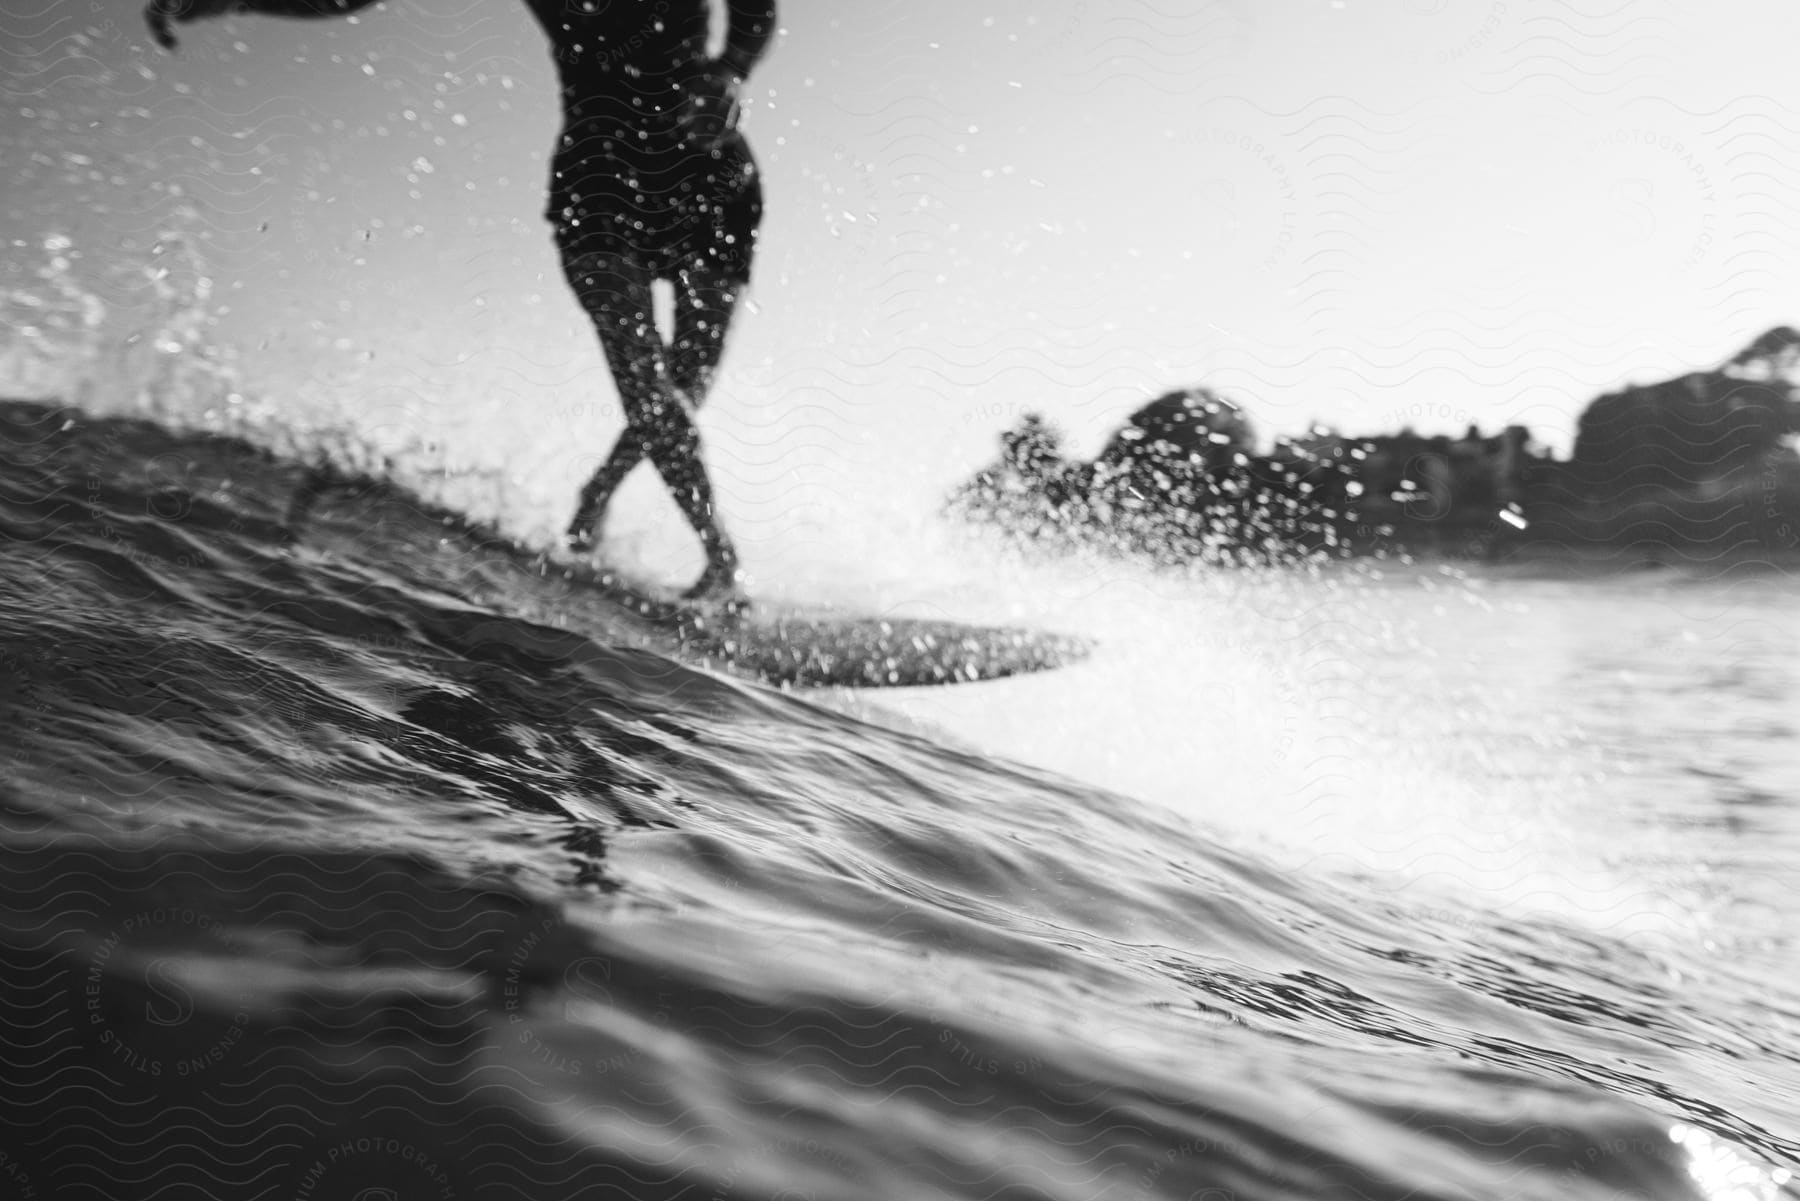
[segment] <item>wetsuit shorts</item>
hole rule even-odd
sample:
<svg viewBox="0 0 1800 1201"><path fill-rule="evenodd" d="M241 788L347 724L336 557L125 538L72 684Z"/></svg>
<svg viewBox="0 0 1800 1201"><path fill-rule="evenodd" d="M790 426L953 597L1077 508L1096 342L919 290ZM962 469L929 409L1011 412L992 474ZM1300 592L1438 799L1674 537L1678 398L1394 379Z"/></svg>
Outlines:
<svg viewBox="0 0 1800 1201"><path fill-rule="evenodd" d="M593 252L622 254L645 265L653 276L665 279L708 259L728 278L748 283L762 207L759 173L743 136L735 131L714 148L663 138L661 146L647 146L645 139L632 140L617 123L574 120L566 125L552 164L550 198L546 212L564 256Z"/></svg>

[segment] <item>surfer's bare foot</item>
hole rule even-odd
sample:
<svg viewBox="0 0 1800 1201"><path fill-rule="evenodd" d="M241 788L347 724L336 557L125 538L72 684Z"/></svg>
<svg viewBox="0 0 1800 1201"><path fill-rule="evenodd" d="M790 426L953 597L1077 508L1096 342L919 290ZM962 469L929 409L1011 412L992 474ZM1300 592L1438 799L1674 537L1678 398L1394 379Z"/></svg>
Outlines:
<svg viewBox="0 0 1800 1201"><path fill-rule="evenodd" d="M742 592L742 572L735 557L727 555L710 560L705 570L695 584L681 594L683 599L742 605L747 603Z"/></svg>
<svg viewBox="0 0 1800 1201"><path fill-rule="evenodd" d="M560 540L561 548L573 554L587 554L595 549L598 539L597 533L600 525L601 514L598 507L591 503L583 501Z"/></svg>

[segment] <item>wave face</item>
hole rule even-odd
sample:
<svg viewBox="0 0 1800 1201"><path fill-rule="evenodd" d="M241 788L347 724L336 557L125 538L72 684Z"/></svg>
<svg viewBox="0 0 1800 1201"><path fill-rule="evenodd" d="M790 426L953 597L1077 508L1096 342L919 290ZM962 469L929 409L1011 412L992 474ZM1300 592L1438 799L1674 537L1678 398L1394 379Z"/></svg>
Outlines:
<svg viewBox="0 0 1800 1201"><path fill-rule="evenodd" d="M19 1196L842 1198L1562 1198L1775 1196L1800 1148L1794 1002L1726 974L1682 969L1632 940L1440 902L1429 907L1347 876L1297 870L1205 837L1173 813L682 665L643 630L478 554L454 529L394 496L341 498L316 544L286 545L277 521L300 469L241 442L31 403L0 406L0 845L6 1030L0 1169Z"/></svg>

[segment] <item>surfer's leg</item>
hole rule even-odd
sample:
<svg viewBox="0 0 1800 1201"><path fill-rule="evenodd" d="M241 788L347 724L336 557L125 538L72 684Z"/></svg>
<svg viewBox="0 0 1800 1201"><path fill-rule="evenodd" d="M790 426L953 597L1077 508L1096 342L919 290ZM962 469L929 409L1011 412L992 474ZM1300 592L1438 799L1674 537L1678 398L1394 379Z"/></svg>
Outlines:
<svg viewBox="0 0 1800 1201"><path fill-rule="evenodd" d="M663 352L668 378L693 410L703 404L723 352L725 338L743 283L717 270L685 269L674 277L674 340ZM601 488L607 497L647 454L641 437L621 437L588 489Z"/></svg>
<svg viewBox="0 0 1800 1201"><path fill-rule="evenodd" d="M667 372L660 338L654 324L648 269L623 252L579 252L564 248L564 272L577 297L595 325L628 422L603 463L583 488L564 540L575 549L588 550L615 490L646 454L650 432L639 419L660 409L658 392L667 390Z"/></svg>
<svg viewBox="0 0 1800 1201"><path fill-rule="evenodd" d="M723 352L724 341L743 283L716 268L706 268L704 259L701 266L680 271L674 279L674 340L663 353L668 376L683 398L696 410L704 401ZM647 453L643 439L636 436L620 436L608 458L584 491L579 513L594 513L594 520L580 522L591 531L610 496ZM589 494L598 499L590 509ZM575 530L571 527L570 540L576 542Z"/></svg>
<svg viewBox="0 0 1800 1201"><path fill-rule="evenodd" d="M576 511L564 536L564 542L571 550L584 551L592 549L602 520L613 493L643 458L645 453L643 441L636 431L628 427L616 440L607 458L579 493Z"/></svg>
<svg viewBox="0 0 1800 1201"><path fill-rule="evenodd" d="M662 341L653 319L650 270L627 254L589 252L564 256L565 269L578 297L593 319L625 410L627 425L612 453L584 490L567 538L574 546L588 540L614 490L641 455L649 457L703 544L708 566L696 589L712 593L735 584L737 569L736 553L716 520L711 487L699 456L699 437L686 402L668 373Z"/></svg>
<svg viewBox="0 0 1800 1201"><path fill-rule="evenodd" d="M699 455L699 434L687 409L677 403L673 415L650 424L645 450L684 514L699 537L706 555L706 567L698 582L683 595L695 597L735 591L739 562L734 548L716 519L712 489Z"/></svg>
<svg viewBox="0 0 1800 1201"><path fill-rule="evenodd" d="M704 402L722 356L735 310L750 281L762 214L761 184L744 151L743 169L709 176L675 280L675 327L669 358L670 370L679 387L698 405Z"/></svg>
<svg viewBox="0 0 1800 1201"><path fill-rule="evenodd" d="M710 484L698 455L698 435L691 418L706 398L720 356L740 285L722 276L683 271L675 282L675 336L668 355L669 369L680 398L691 404L682 430L665 426L670 436L667 459L653 455L655 463L706 546L707 566L699 580L685 595L692 597L735 594L739 574L737 554L712 514L713 504Z"/></svg>
<svg viewBox="0 0 1800 1201"><path fill-rule="evenodd" d="M668 353L669 370L677 386L698 407L706 398L722 356L734 311L744 286L741 279L703 257L682 270L675 281L675 308L674 337Z"/></svg>

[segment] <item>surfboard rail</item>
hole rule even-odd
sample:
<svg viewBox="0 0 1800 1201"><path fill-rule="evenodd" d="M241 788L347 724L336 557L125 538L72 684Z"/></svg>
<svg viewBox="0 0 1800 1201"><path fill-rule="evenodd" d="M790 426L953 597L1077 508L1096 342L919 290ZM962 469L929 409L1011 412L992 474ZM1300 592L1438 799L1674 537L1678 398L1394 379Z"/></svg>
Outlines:
<svg viewBox="0 0 1800 1201"><path fill-rule="evenodd" d="M687 601L667 596L616 571L556 558L513 542L506 545L528 569L610 601L663 630L673 639L685 659L786 687L910 687L969 683L1060 668L1086 658L1092 646L1081 638L1017 627L965 624L951 620L861 613L754 599L727 603Z"/></svg>

